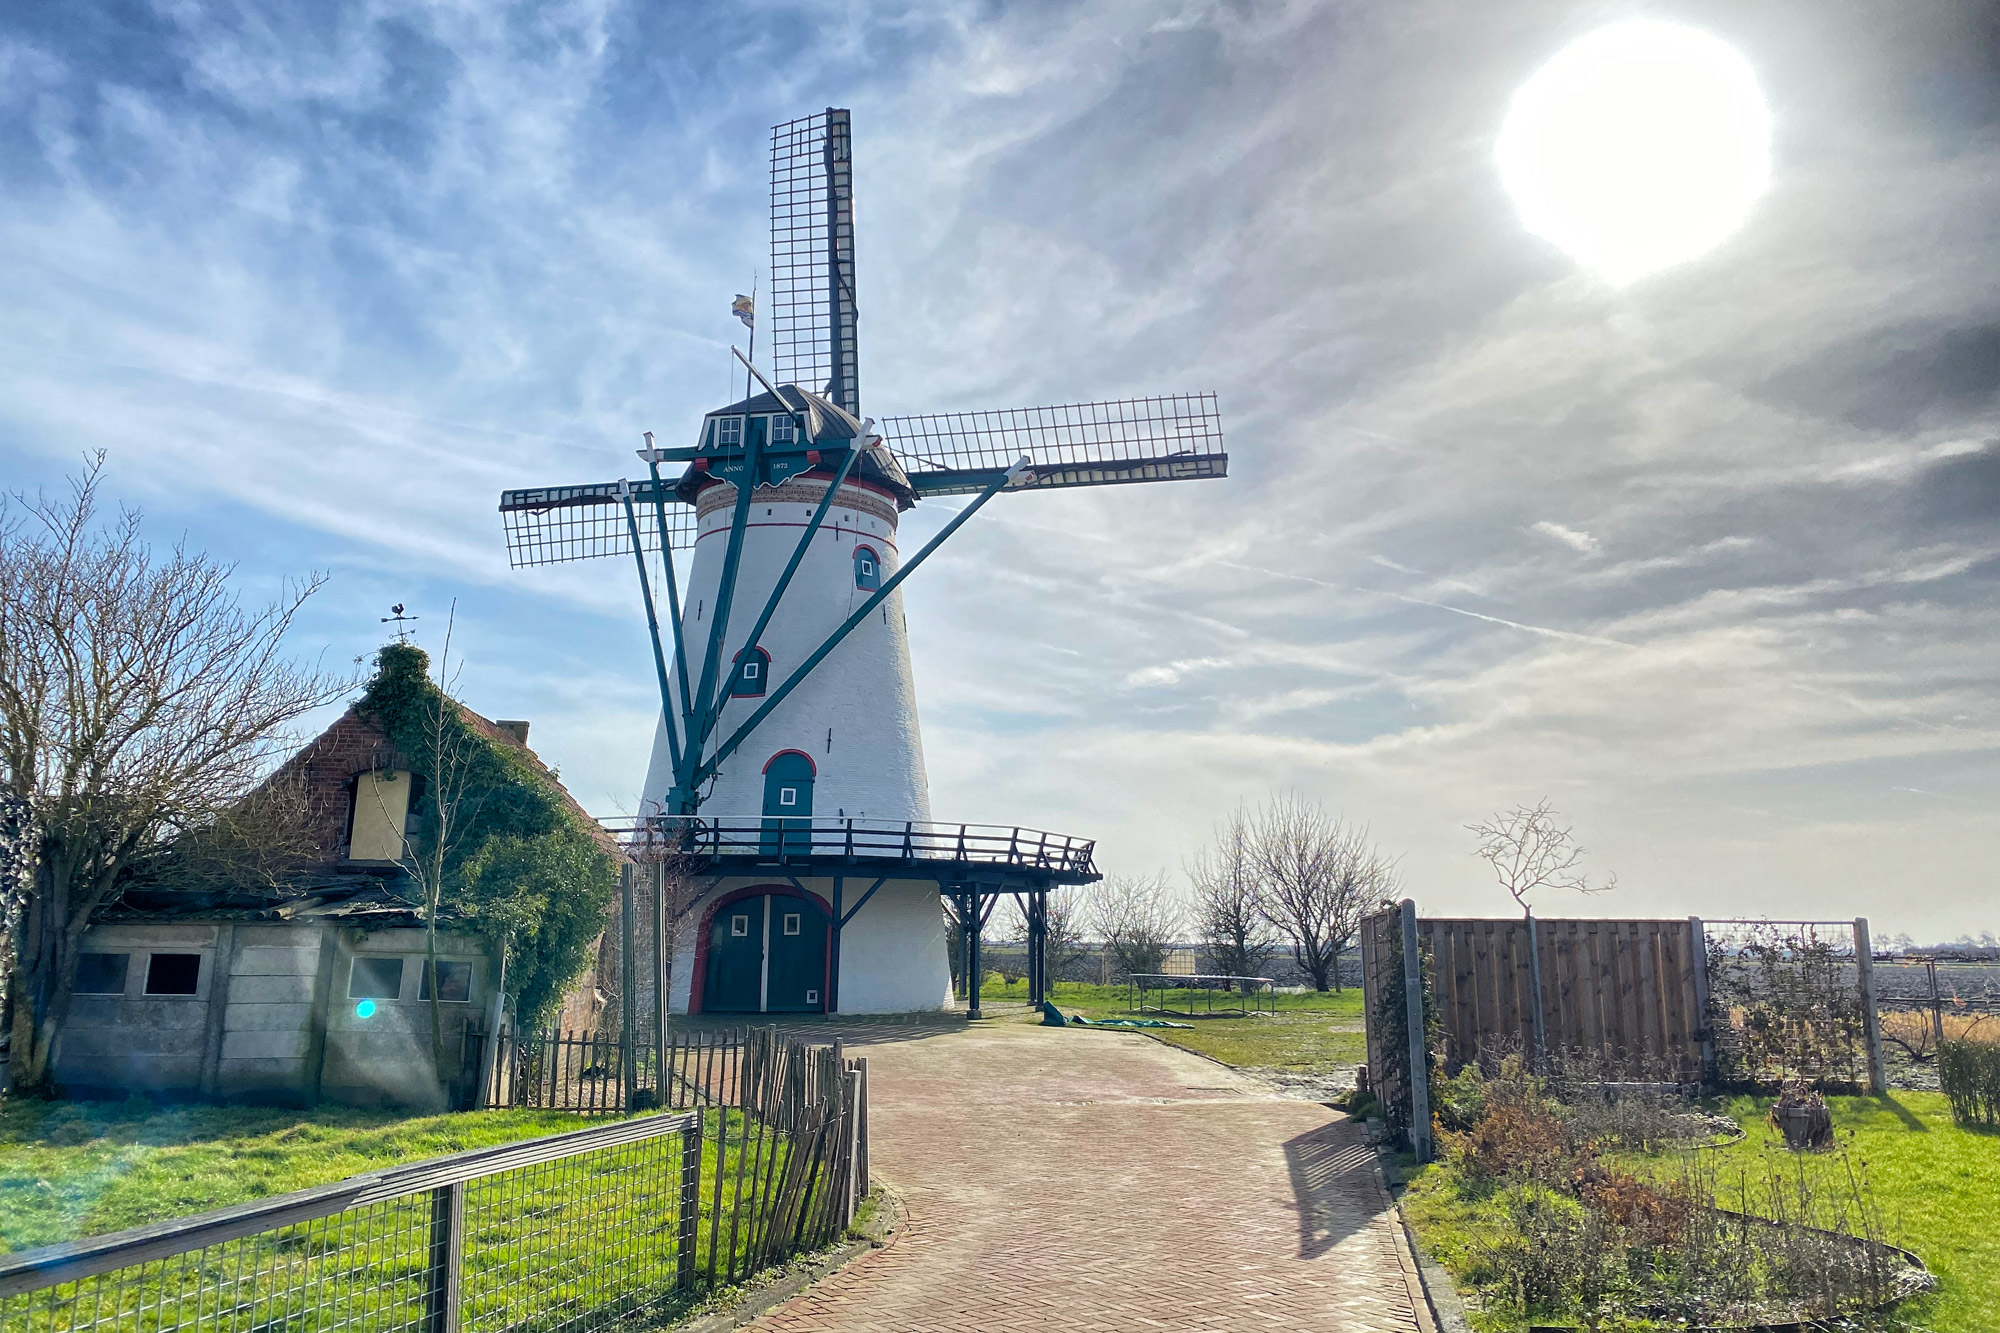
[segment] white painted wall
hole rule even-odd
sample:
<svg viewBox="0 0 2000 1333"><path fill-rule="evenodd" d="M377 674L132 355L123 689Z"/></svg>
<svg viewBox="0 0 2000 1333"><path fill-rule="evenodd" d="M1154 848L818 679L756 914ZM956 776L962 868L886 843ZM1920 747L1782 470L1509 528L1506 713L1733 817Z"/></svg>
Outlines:
<svg viewBox="0 0 2000 1333"><path fill-rule="evenodd" d="M815 764L814 817L926 822L931 815L905 621L899 591L847 637L724 764L701 814L734 822L755 822L762 814L763 768L774 755L789 748L805 752ZM857 544L867 544L880 555L884 581L899 567L894 502L873 490L849 483L831 508L759 645L771 654L772 691L871 594L855 587L853 559ZM754 497L718 675L723 680L824 493L825 482L795 479L778 488L760 488ZM698 534L684 601L690 677L697 682L714 614L735 495L724 483L705 491L698 506ZM672 781L665 726L658 729L641 810L660 811ZM725 737L764 701L745 697L725 703L716 739Z"/></svg>

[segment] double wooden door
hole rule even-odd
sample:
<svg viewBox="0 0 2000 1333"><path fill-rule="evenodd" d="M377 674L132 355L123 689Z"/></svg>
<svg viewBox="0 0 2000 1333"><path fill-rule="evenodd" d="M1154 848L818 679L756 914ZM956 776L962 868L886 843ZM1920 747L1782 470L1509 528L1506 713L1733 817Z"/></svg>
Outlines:
<svg viewBox="0 0 2000 1333"><path fill-rule="evenodd" d="M817 902L791 894L769 893L737 899L719 908L711 921L702 1009L708 1012L823 1012L826 1008L828 922Z"/></svg>

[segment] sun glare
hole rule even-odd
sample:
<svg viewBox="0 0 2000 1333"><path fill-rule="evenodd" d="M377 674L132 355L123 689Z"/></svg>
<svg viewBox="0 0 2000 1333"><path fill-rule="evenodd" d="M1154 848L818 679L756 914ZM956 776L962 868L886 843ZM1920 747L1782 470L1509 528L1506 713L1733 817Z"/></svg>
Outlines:
<svg viewBox="0 0 2000 1333"><path fill-rule="evenodd" d="M1769 115L1751 65L1733 47L1698 29L1652 20L1633 20L1599 29L1560 51L1516 92L1500 134L1496 152L1502 178L1528 230L1547 239L1616 285L1697 256L1721 242L1741 224L1769 179Z"/></svg>

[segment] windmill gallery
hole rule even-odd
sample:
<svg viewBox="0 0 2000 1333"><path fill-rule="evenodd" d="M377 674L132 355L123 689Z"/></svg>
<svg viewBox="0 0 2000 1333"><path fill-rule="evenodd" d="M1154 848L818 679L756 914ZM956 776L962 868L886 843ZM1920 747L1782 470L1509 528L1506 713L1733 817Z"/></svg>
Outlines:
<svg viewBox="0 0 2000 1333"><path fill-rule="evenodd" d="M1016 895L1028 924L1030 995L1039 1002L1047 983L1043 932L1050 888L1098 880L1089 840L1015 827L933 821L899 585L994 496L1015 491L1223 477L1228 467L1212 393L927 416L862 417L858 381L850 113L832 108L772 130L770 287L774 383L743 356L747 397L707 413L691 446L640 450L647 474L636 480L506 491L500 503L516 568L623 554L635 559L663 708L644 789L640 834L670 842L704 887L672 948L674 1012L880 1013L939 1009L951 999L943 894L961 922L983 921L1001 896ZM908 559L898 549L898 518L924 499L972 497L938 534ZM978 1010L977 930L968 932L971 1006ZM691 552L682 587L674 553Z"/></svg>

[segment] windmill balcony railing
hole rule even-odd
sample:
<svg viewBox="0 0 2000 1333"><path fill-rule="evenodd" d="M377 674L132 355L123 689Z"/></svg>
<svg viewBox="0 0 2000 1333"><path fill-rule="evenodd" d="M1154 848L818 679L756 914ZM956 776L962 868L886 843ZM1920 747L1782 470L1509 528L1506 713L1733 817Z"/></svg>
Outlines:
<svg viewBox="0 0 2000 1333"><path fill-rule="evenodd" d="M906 861L999 867L1044 872L1067 879L1095 880L1094 840L1016 826L886 820L769 817L752 820L665 819L611 830L628 841L642 844L660 836L672 840L677 830L680 854L704 859L742 857L789 865L831 861L856 864Z"/></svg>

